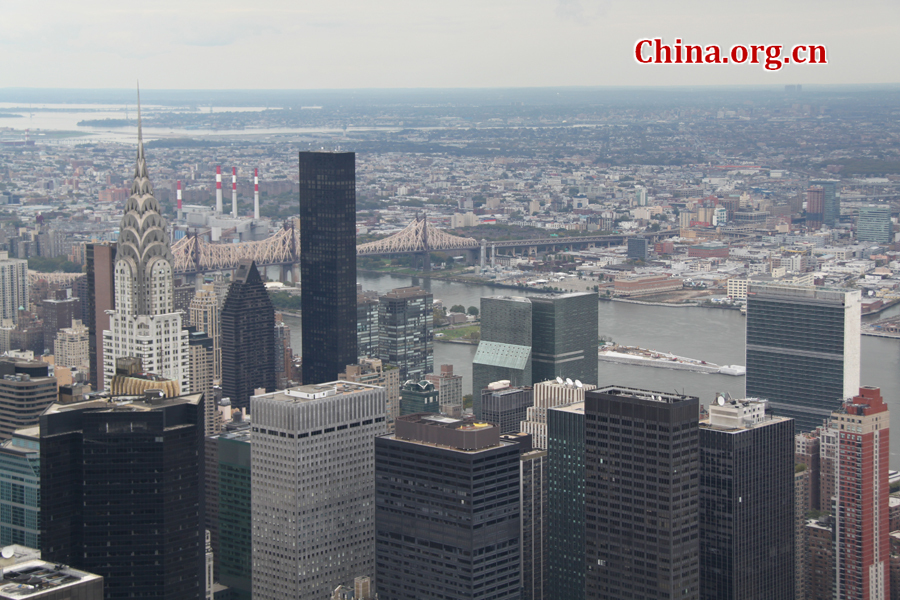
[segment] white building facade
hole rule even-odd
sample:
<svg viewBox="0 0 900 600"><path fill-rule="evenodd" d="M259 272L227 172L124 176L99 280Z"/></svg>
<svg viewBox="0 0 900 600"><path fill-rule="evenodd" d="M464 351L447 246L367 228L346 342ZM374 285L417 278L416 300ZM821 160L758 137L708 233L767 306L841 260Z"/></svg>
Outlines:
<svg viewBox="0 0 900 600"><path fill-rule="evenodd" d="M597 387L591 384L579 384L551 380L534 384L533 389L534 405L527 408L526 420L520 422L521 431L531 435L533 447L546 450L548 445L547 438L547 409L585 401L585 391L593 390Z"/></svg>
<svg viewBox="0 0 900 600"><path fill-rule="evenodd" d="M386 414L386 393L383 387L337 381L316 385L303 386L251 397L252 430L251 437L252 589L253 597L268 600L326 599L338 585L351 585L358 575L375 572L375 472L374 437L387 433Z"/></svg>
<svg viewBox="0 0 900 600"><path fill-rule="evenodd" d="M182 313L174 311L174 267L166 220L162 217L159 205L153 194L148 174L139 124L139 140L137 162L130 196L125 205L125 212L120 226L114 275L115 281L115 309L110 312L110 329L103 331L104 363L105 380L110 382L115 374L116 358L135 357L142 359L143 370L179 382L181 393L189 392L189 335L182 325Z"/></svg>
<svg viewBox="0 0 900 600"><path fill-rule="evenodd" d="M7 251L1 251L0 256L0 319L9 324L16 324L18 320L18 309L21 307L27 310L29 306L29 293L27 260L21 259L9 258Z"/></svg>
<svg viewBox="0 0 900 600"><path fill-rule="evenodd" d="M57 334L55 345L55 364L63 367L83 369L89 368L89 329L79 320L73 319L72 327L61 329Z"/></svg>

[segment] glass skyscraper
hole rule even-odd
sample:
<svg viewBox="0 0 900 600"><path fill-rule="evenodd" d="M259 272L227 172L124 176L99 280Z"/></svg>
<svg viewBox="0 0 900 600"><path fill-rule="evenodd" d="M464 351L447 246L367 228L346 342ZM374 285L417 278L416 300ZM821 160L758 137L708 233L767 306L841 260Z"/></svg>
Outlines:
<svg viewBox="0 0 900 600"><path fill-rule="evenodd" d="M595 384L598 377L597 342L598 302L595 292L584 293L546 294L527 297L496 297L482 298L481 307L482 339L473 362L473 393L476 416L480 415L480 392L491 382L507 379L515 386L528 386L535 382L547 381L560 377Z"/></svg>
<svg viewBox="0 0 900 600"><path fill-rule="evenodd" d="M347 365L356 364L358 357L357 322L355 153L313 152L299 152L299 198L301 226L302 333L303 383L308 385L334 381Z"/></svg>
<svg viewBox="0 0 900 600"><path fill-rule="evenodd" d="M891 206L883 205L885 206L860 206L857 222L857 239L862 242L871 242L879 244L890 244L893 238L893 230L891 218Z"/></svg>
<svg viewBox="0 0 900 600"><path fill-rule="evenodd" d="M790 600L794 598L795 573L794 536L794 446L793 420L765 415L765 402L722 399L722 405L709 406L709 419L700 423L700 600L746 600L763 597L775 600Z"/></svg>
<svg viewBox="0 0 900 600"><path fill-rule="evenodd" d="M587 600L593 600L697 600L699 596L699 398L620 387L606 387L585 393L585 550L582 556Z"/></svg>
<svg viewBox="0 0 900 600"><path fill-rule="evenodd" d="M41 548L42 558L50 562L68 564L103 576L106 597L167 600L195 599L201 597L205 588L203 479L204 409L201 393L177 398L155 398L118 405L104 400L52 405L40 418Z"/></svg>
<svg viewBox="0 0 900 600"><path fill-rule="evenodd" d="M547 409L548 480L547 491L548 502L547 521L546 589L548 597L578 600L585 597L585 424L584 402Z"/></svg>
<svg viewBox="0 0 900 600"><path fill-rule="evenodd" d="M275 320L274 307L254 261L243 259L239 263L224 303L220 317L222 356L222 396L230 398L232 408L249 408L250 400L256 389L262 388L269 392L276 390L275 357Z"/></svg>
<svg viewBox="0 0 900 600"><path fill-rule="evenodd" d="M823 222L830 227L834 227L840 218L840 199L837 193L837 184L840 182L833 180L812 180L809 185L821 187L823 191Z"/></svg>
<svg viewBox="0 0 900 600"><path fill-rule="evenodd" d="M393 600L419 600L439 597L445 600L521 600L520 444L501 440L498 428L481 424L470 418L466 420L419 414L399 417L395 424L395 433L375 438L375 494L376 578L379 596Z"/></svg>
<svg viewBox="0 0 900 600"><path fill-rule="evenodd" d="M558 377L580 380L584 383L596 384L598 379L598 298L594 292L535 296L530 298L532 305L532 382L550 381Z"/></svg>
<svg viewBox="0 0 900 600"><path fill-rule="evenodd" d="M749 285L747 300L746 347L746 397L768 400L773 413L795 419L795 427L798 432L812 430L830 418L831 412L840 407L844 399L853 397L860 388L860 337L861 291L780 285Z"/></svg>
<svg viewBox="0 0 900 600"><path fill-rule="evenodd" d="M472 375L473 409L476 416L481 416L481 392L490 383L501 380L510 380L512 385L523 386L532 385L532 364L531 351L532 329L532 305L529 299L524 297L497 296L481 298L481 341L473 360Z"/></svg>
<svg viewBox="0 0 900 600"><path fill-rule="evenodd" d="M12 435L12 439L5 441L0 448L0 545L18 544L33 548L40 548L40 449L39 426L16 430Z"/></svg>
<svg viewBox="0 0 900 600"><path fill-rule="evenodd" d="M379 349L378 356L383 362L399 367L401 380L411 379L422 380L434 370L433 313L433 298L432 294L416 286L395 289L380 297L378 307L379 337Z"/></svg>

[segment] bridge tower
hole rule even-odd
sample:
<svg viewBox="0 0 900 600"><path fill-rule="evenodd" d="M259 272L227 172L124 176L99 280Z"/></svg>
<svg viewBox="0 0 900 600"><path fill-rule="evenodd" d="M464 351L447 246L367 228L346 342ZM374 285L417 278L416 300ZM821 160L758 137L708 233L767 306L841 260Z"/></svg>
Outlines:
<svg viewBox="0 0 900 600"><path fill-rule="evenodd" d="M415 254L413 260L415 269L421 268L422 271L431 272L430 248L428 235L427 218L425 213L423 211L421 219L421 242L423 250ZM416 220L419 221L419 216L417 213Z"/></svg>

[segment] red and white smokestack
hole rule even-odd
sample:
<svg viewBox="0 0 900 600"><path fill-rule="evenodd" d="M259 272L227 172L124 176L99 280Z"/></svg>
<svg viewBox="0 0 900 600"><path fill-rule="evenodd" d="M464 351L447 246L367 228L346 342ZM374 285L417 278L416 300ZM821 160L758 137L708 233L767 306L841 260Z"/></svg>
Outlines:
<svg viewBox="0 0 900 600"><path fill-rule="evenodd" d="M181 182L180 179L177 183L177 189L176 193L177 203L177 209L182 211L182 189Z"/></svg>
<svg viewBox="0 0 900 600"><path fill-rule="evenodd" d="M259 186L258 169L254 169L254 219L260 219L259 191Z"/></svg>
<svg viewBox="0 0 900 600"><path fill-rule="evenodd" d="M237 200L236 177L236 167L233 167L232 178L232 215L235 219L237 216Z"/></svg>
<svg viewBox="0 0 900 600"><path fill-rule="evenodd" d="M220 214L223 210L221 170L221 166L216 166L216 212Z"/></svg>

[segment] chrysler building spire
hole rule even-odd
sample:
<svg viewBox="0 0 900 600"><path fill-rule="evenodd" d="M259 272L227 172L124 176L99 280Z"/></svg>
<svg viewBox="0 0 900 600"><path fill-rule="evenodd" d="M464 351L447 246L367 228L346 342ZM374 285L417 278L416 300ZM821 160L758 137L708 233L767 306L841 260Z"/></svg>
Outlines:
<svg viewBox="0 0 900 600"><path fill-rule="evenodd" d="M111 327L103 332L104 356L104 380L109 383L115 374L115 359L122 357L140 357L144 370L178 382L181 393L189 390L189 332L183 328L182 313L174 310L174 262L165 220L152 190L143 146L139 90L138 92L138 145L136 162L130 196L126 202L119 233L115 266L115 310L109 311Z"/></svg>
<svg viewBox="0 0 900 600"><path fill-rule="evenodd" d="M126 202L124 214L120 226L117 255L116 282L116 309L125 311L135 315L169 313L173 311L173 256L171 252L166 220L162 217L160 206L154 196L149 177L144 151L140 110L140 97L138 92L138 146L134 177L131 188L131 195ZM119 286L121 274L123 288L120 302Z"/></svg>

